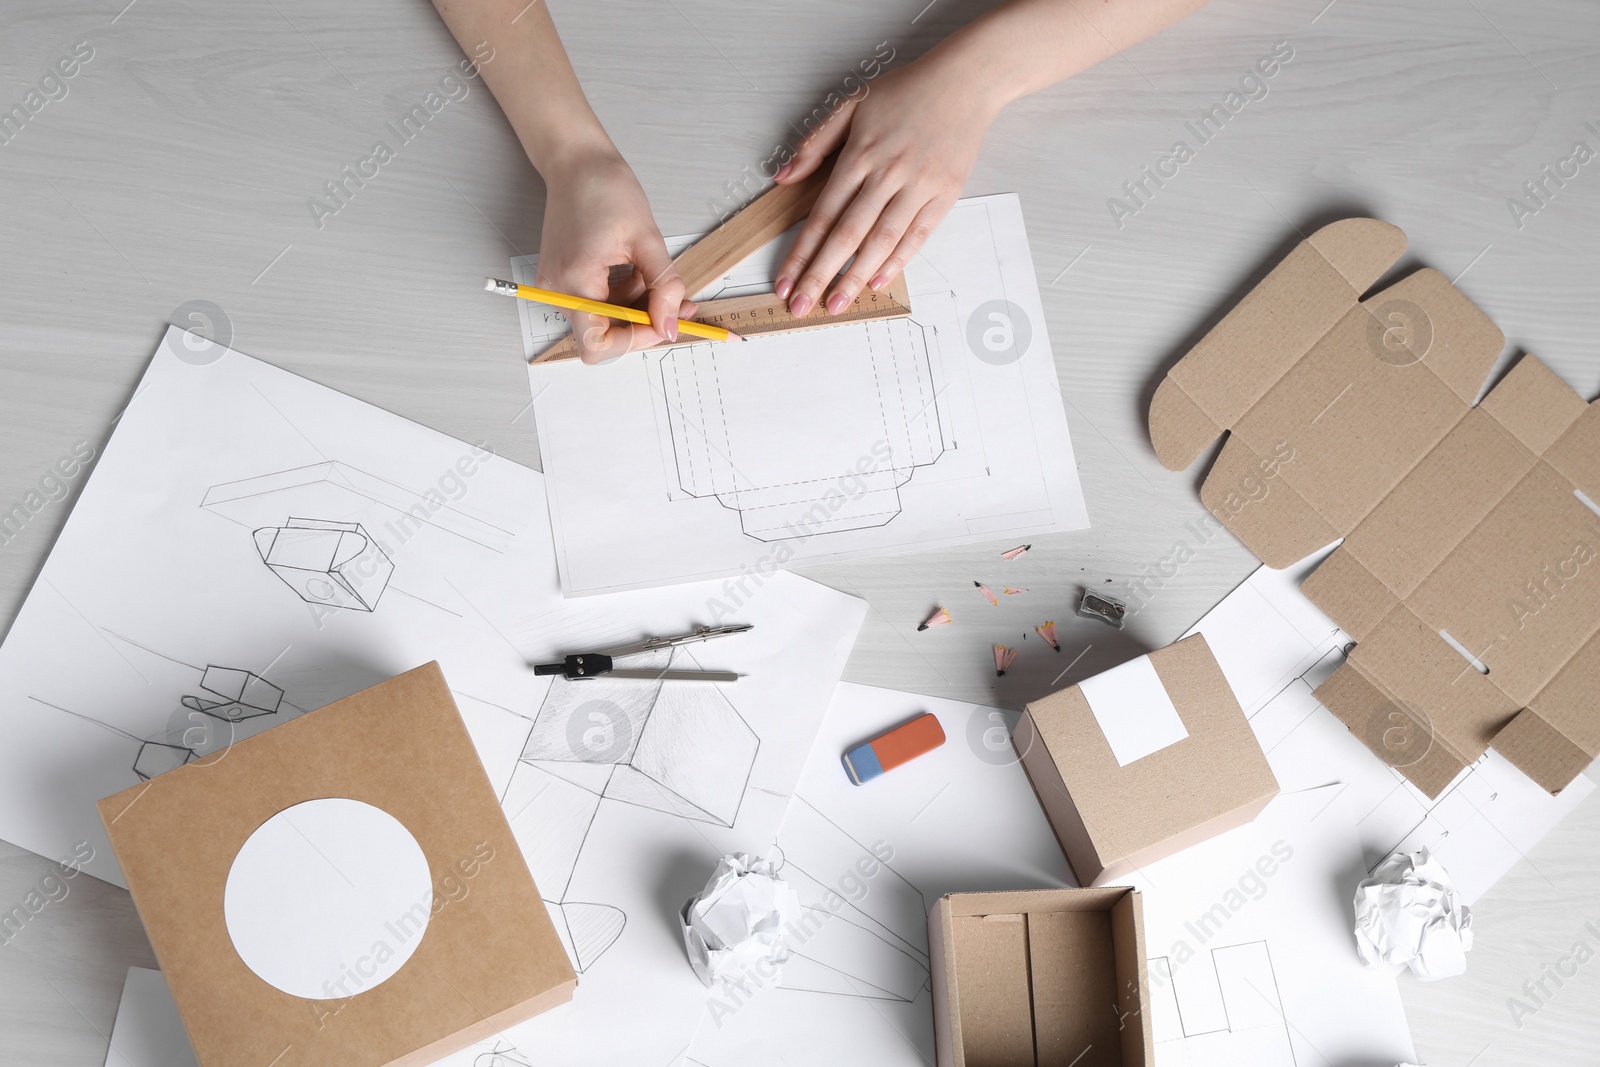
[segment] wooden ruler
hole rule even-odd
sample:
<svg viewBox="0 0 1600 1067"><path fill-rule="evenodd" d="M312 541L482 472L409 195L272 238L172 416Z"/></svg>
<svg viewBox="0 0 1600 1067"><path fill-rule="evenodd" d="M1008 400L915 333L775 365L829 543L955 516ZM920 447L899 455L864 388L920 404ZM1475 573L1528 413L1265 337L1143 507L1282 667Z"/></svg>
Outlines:
<svg viewBox="0 0 1600 1067"><path fill-rule="evenodd" d="M833 162L831 157L808 178L791 185L775 186L736 214L733 218L679 255L673 262L689 294L706 288L734 266L806 217L831 173ZM877 293L864 293L839 316L829 316L819 307L799 321L788 314L785 302L770 294L701 302L695 318L753 336L850 322L908 316L911 308L902 278ZM534 356L530 363L540 363L578 357L575 340L569 335Z"/></svg>
<svg viewBox="0 0 1600 1067"><path fill-rule="evenodd" d="M709 301L700 304L696 319L701 322L726 328L746 338L847 323L889 319L910 316L911 310L904 278L900 277L877 292L864 291L838 315L829 315L819 306L799 320L789 313L786 302L769 293Z"/></svg>

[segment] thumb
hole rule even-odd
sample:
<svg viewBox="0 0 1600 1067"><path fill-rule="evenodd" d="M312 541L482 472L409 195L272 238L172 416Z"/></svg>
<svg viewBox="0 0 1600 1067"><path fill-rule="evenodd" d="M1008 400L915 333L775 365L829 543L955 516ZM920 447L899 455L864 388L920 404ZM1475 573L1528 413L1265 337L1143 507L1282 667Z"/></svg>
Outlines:
<svg viewBox="0 0 1600 1067"><path fill-rule="evenodd" d="M844 105L801 142L791 160L781 166L774 176L776 184L793 184L811 175L846 139L857 101L846 98Z"/></svg>
<svg viewBox="0 0 1600 1067"><path fill-rule="evenodd" d="M679 309L686 295L684 283L678 274L659 234L653 230L639 238L632 251L636 277L643 281L648 291L647 305L652 327L660 339L676 340L677 334L677 320Z"/></svg>

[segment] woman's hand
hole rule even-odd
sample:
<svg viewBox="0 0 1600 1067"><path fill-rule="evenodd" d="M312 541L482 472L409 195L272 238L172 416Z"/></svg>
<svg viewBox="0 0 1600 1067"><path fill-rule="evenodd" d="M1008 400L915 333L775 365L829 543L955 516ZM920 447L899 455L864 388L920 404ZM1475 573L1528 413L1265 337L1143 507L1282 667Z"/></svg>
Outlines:
<svg viewBox="0 0 1600 1067"><path fill-rule="evenodd" d="M867 93L846 104L802 143L794 159L775 175L780 184L792 183L812 173L826 156L844 142L833 172L778 273L775 292L798 317L825 301L830 314L844 310L866 286L876 292L900 274L958 198L979 153L985 135L1003 102L985 92L983 79L974 78L952 57L935 52L907 67L886 73L870 84ZM843 277L837 277L853 254L854 260Z"/></svg>
<svg viewBox="0 0 1600 1067"><path fill-rule="evenodd" d="M538 270L538 285L567 293L629 306L648 293L649 326L623 323L589 313L566 311L583 361L592 364L667 340L677 340L676 319L692 317L696 306L684 300L684 285L673 267L645 195L630 167L609 145L548 167L546 204ZM612 265L632 264L634 274L613 286L610 279Z"/></svg>

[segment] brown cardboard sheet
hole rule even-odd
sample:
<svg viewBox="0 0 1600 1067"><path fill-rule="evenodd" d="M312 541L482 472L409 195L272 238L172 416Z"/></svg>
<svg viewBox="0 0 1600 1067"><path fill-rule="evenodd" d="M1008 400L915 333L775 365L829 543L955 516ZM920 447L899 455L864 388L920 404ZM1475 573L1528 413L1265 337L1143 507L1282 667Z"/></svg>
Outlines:
<svg viewBox="0 0 1600 1067"><path fill-rule="evenodd" d="M1530 354L1522 356L1498 384L1477 400L1505 345L1500 329L1444 276L1425 267L1362 299L1406 248L1399 229L1374 219L1349 219L1323 227L1289 254L1169 372L1156 391L1150 411L1151 443L1168 469L1186 469L1219 434L1229 434L1201 489L1202 500L1264 563L1284 567L1341 537L1344 541L1303 584L1305 594L1359 642L1346 664L1318 690L1319 698L1377 753L1433 797L1491 745L1547 789L1558 792L1600 752L1600 699L1600 656L1600 434L1600 404L1585 401Z"/></svg>
<svg viewBox="0 0 1600 1067"><path fill-rule="evenodd" d="M437 664L429 664L100 801L100 813L201 1067L301 1067L333 1063L354 1067L426 1064L571 998L577 980ZM413 835L427 860L434 883L434 910L412 957L389 980L341 1000L307 1000L282 992L254 974L235 951L223 917L223 891L234 858L248 837L270 817L304 800L346 796L392 814Z"/></svg>

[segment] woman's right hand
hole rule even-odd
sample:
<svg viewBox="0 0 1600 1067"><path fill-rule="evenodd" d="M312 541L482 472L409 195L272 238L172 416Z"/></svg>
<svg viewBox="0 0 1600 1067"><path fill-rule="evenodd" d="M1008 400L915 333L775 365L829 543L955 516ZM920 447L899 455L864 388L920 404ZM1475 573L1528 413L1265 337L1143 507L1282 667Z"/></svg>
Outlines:
<svg viewBox="0 0 1600 1067"><path fill-rule="evenodd" d="M544 176L548 189L539 257L538 286L631 307L646 294L650 325L629 324L587 313L566 310L583 362L593 364L677 338L676 319L692 317L696 305L685 300L685 287L673 266L642 189L630 167L609 144L548 167ZM633 275L611 285L611 267L620 264L632 264Z"/></svg>

